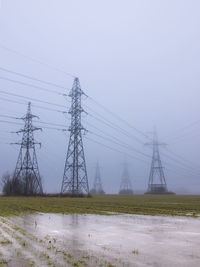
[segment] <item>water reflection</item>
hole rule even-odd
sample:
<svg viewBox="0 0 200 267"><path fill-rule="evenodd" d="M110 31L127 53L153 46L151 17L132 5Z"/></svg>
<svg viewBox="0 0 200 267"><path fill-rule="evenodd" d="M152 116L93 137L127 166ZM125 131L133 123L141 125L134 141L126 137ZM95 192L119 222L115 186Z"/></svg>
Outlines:
<svg viewBox="0 0 200 267"><path fill-rule="evenodd" d="M134 258L135 263L143 263L148 264L152 262L162 263L160 256L162 254L163 261L166 262L166 266L183 266L180 262L190 262L187 266L192 266L189 259L189 255L194 255L198 261L200 244L200 219L169 217L131 215L108 216L72 214L71 215L51 214L40 214L38 215L26 215L20 218L15 216L12 220L16 223L26 230L26 231L35 235L39 238L48 238L56 241L56 247L59 249L64 248L68 250L70 249L72 253L78 253L81 251L86 254L90 253L97 256L112 258L123 260L129 265ZM178 265L172 265L173 261L178 263ZM135 255L133 251L139 251Z"/></svg>

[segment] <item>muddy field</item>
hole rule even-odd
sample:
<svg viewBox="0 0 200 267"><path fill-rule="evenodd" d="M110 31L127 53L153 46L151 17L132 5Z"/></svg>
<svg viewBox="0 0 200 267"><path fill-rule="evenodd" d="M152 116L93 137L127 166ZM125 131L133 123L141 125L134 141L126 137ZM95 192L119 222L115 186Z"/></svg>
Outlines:
<svg viewBox="0 0 200 267"><path fill-rule="evenodd" d="M135 215L112 215L108 216L92 215L79 215L39 214L37 215L25 215L21 217L11 217L10 219L0 218L0 266L75 266L160 266L200 266L200 218L172 217L151 216Z"/></svg>

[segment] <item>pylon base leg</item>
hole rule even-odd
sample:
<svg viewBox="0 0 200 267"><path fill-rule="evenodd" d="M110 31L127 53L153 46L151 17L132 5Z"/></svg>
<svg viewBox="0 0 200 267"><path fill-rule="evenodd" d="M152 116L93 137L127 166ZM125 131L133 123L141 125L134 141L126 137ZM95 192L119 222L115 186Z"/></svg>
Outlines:
<svg viewBox="0 0 200 267"><path fill-rule="evenodd" d="M148 189L146 193L144 194L175 194L175 193L168 191L167 186L164 184L152 184L148 186Z"/></svg>

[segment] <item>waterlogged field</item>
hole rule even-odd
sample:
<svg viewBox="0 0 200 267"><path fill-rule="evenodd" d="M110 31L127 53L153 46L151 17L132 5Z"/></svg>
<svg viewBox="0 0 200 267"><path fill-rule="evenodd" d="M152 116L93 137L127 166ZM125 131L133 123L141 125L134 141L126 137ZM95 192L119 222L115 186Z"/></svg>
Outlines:
<svg viewBox="0 0 200 267"><path fill-rule="evenodd" d="M102 214L106 215L113 212L118 213L153 215L187 216L198 216L200 213L200 196L190 196L168 195L159 196L145 195L124 196L114 195L107 195L103 196L95 196L92 198L75 198L31 197L0 197L0 216L8 216L33 213L38 212L48 213L77 214Z"/></svg>
<svg viewBox="0 0 200 267"><path fill-rule="evenodd" d="M26 215L9 218L4 218L0 217L0 240L1 266L19 267L24 266L54 266L58 267L71 266L77 266L81 267L88 266L93 267L98 266L111 267L152 266L175 267L179 266L184 267L196 267L200 266L200 257L199 253L200 243L200 218L154 216L134 215L114 215L110 216L71 214L72 215L50 214L38 214L36 215Z"/></svg>
<svg viewBox="0 0 200 267"><path fill-rule="evenodd" d="M88 266L123 267L134 266L175 266L192 267L200 266L200 258L199 254L200 248L200 196L162 196L140 195L130 196L106 195L89 198L30 197L0 197L0 266L16 267L37 266L77 266L81 267Z"/></svg>

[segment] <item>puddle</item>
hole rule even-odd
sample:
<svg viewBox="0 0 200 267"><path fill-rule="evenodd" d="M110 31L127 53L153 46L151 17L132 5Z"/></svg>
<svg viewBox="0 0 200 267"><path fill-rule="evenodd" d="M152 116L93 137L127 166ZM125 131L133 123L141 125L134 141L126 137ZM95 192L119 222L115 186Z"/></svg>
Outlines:
<svg viewBox="0 0 200 267"><path fill-rule="evenodd" d="M22 266L22 261L24 266L111 266L172 266L188 266L193 267L200 266L200 218L171 217L130 215L105 216L97 215L81 215L39 214L37 215L26 215L22 217L14 217L10 219L0 218L0 243L1 241L0 252L1 258L7 260L9 266Z"/></svg>

